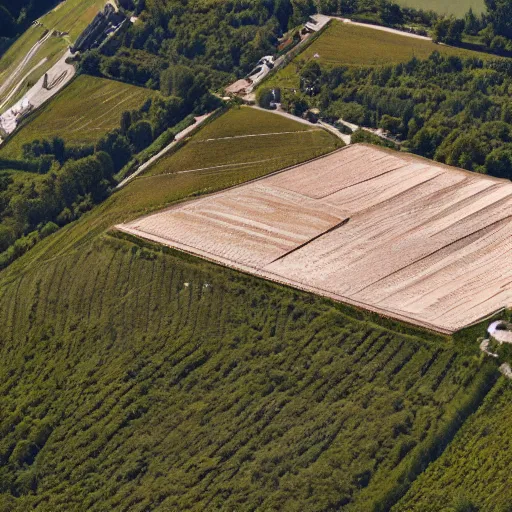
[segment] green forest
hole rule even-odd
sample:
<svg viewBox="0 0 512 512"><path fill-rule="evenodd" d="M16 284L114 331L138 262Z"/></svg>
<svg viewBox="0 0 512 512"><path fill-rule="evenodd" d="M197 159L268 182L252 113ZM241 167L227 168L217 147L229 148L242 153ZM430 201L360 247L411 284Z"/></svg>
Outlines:
<svg viewBox="0 0 512 512"><path fill-rule="evenodd" d="M322 68L315 60L305 63L299 71L302 92L298 94L291 91L283 91L283 105L292 112L300 115L311 107L319 107L322 118L334 123L340 118L358 125L384 129L402 142L401 148L447 164L502 178L512 179L512 113L510 99L512 88L512 60L482 60L475 58L464 58L433 53L428 59L422 61L414 58L407 63L375 68L340 67L329 69Z"/></svg>

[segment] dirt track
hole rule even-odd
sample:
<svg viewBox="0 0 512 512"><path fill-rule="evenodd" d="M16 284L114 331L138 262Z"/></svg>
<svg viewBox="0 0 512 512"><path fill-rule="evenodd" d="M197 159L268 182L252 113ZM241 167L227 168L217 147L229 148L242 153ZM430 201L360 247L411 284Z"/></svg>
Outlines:
<svg viewBox="0 0 512 512"><path fill-rule="evenodd" d="M17 92L32 73L38 68L47 62L48 59L45 57L37 64L28 71L20 80L16 86L12 88L10 92L2 102L0 105L0 111L11 99Z"/></svg>
<svg viewBox="0 0 512 512"><path fill-rule="evenodd" d="M394 34L427 41L432 41L432 38L412 33L391 28L383 26L375 25L368 23L362 23L350 20L350 19L338 17L330 17L331 19L339 21L346 23L350 23L352 25L372 29L386 32Z"/></svg>
<svg viewBox="0 0 512 512"><path fill-rule="evenodd" d="M52 36L52 31L50 31L36 43L33 46L18 65L3 82L0 86L0 98L4 93L10 86L20 75L23 71L25 67L29 62L37 53L43 44Z"/></svg>
<svg viewBox="0 0 512 512"><path fill-rule="evenodd" d="M75 67L71 64L66 63L67 58L71 55L69 49L61 58L48 72L48 88L43 88L44 76L34 85L20 101L0 116L0 127L8 134L14 132L20 120L26 113L31 112L38 108L51 98L67 85L76 73Z"/></svg>
<svg viewBox="0 0 512 512"><path fill-rule="evenodd" d="M476 321L512 302L512 183L454 169L422 159L363 145L356 145L258 181L204 198L192 201L118 227L123 230L209 259L238 269L440 331L450 333Z"/></svg>

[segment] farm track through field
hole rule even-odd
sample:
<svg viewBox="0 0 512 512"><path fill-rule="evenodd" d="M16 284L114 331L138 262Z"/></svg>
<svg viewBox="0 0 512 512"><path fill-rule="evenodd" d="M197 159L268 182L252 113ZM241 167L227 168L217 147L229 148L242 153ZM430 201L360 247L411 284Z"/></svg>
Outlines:
<svg viewBox="0 0 512 512"><path fill-rule="evenodd" d="M29 62L37 53L42 46L52 37L52 31L50 31L38 41L34 45L27 53L22 60L17 66L3 82L0 86L0 97L4 92L18 77L23 71L25 67Z"/></svg>
<svg viewBox="0 0 512 512"><path fill-rule="evenodd" d="M276 158L272 158L254 161L248 162L244 162L238 163L238 162L208 167L178 171L146 176L139 176L138 179L145 179L156 178L164 176L169 176L183 174L213 170L229 168L245 167L246 166L258 164L276 160L279 158L277 156Z"/></svg>
<svg viewBox="0 0 512 512"><path fill-rule="evenodd" d="M48 59L45 57L37 64L27 72L25 76L21 78L17 85L11 89L11 90L0 105L0 111L11 99L23 85L24 83L33 72L46 63Z"/></svg>

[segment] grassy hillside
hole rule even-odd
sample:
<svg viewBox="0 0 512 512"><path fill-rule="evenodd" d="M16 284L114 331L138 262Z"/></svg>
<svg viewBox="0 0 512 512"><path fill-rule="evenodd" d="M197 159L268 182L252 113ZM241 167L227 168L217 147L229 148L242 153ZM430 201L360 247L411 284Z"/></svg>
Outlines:
<svg viewBox="0 0 512 512"><path fill-rule="evenodd" d="M119 126L120 115L123 111L140 108L147 99L155 95L154 91L130 85L123 83L85 75L81 75L48 103L25 124L10 141L5 144L0 151L0 155L13 158L20 157L23 144L39 139L50 139L55 136L61 137L69 144L76 145L94 143L110 130Z"/></svg>
<svg viewBox="0 0 512 512"><path fill-rule="evenodd" d="M5 405L0 414L2 500L14 510L116 510L142 510L159 506L161 510L205 510L214 508L276 510L286 503L291 510L320 510L352 503L352 510L369 510L372 503L382 501L444 435L461 410L485 387L486 373L478 358L460 353L452 343L443 340L428 342L352 318L326 302L176 254L142 247L104 235L81 249L28 268L22 276L2 282L0 351L3 363L0 373L0 391Z"/></svg>
<svg viewBox="0 0 512 512"><path fill-rule="evenodd" d="M482 58L489 58L488 54L436 44L432 42L391 33L380 30L353 25L336 21L332 21L323 34L319 37L301 53L287 66L280 70L268 81L264 82L266 86L274 86L298 88L298 76L296 63L303 63L313 59L317 60L320 64L331 67L338 66L376 66L397 64L402 62L406 62L414 57L421 59L425 59L435 51L448 55L471 56Z"/></svg>
<svg viewBox="0 0 512 512"><path fill-rule="evenodd" d="M127 221L146 213L160 209L175 201L215 191L259 177L277 169L298 163L332 151L341 145L340 140L322 129L305 135L315 137L308 139L312 146L305 145L297 154L289 152L286 139L276 149L277 156L282 153L284 158L247 166L239 165L210 169L218 158L228 158L223 154L210 155L205 150L200 158L206 159L208 168L184 173L173 172L180 161L190 165L190 158L182 159L182 154L190 155L190 146L203 138L205 133L215 133L219 136L232 136L240 126L240 134L283 131L284 126L288 132L295 130L301 132L309 127L270 113L247 108L231 111L212 122L187 141L179 151L170 155L158 162L144 174L136 178L126 187L117 192L87 215L78 223L66 226L53 237L32 249L31 259L50 258L89 241L115 224ZM249 141L253 139L233 139L233 145L245 149L247 155L241 151L237 153L242 162L247 162L251 157L252 147ZM159 171L164 173L157 177L146 177ZM19 261L19 268L23 272L24 264L23 259ZM18 267L18 263L14 263L13 269Z"/></svg>
<svg viewBox="0 0 512 512"><path fill-rule="evenodd" d="M3 112L23 97L26 91L36 83L38 79L56 63L64 53L67 47L67 41L60 37L51 37L43 43L30 59L29 59L20 67L27 54L38 41L43 38L46 32L44 28L39 26L30 26L0 59L0 85L5 83L9 80L8 86L3 89L0 95L0 112Z"/></svg>
<svg viewBox="0 0 512 512"><path fill-rule="evenodd" d="M429 460L437 455L463 418L476 407L494 381L495 368L469 345L390 322L378 326L373 316L204 262L177 252L106 232L111 224L180 199L254 177L242 165L212 178L208 172L182 174L163 182L138 178L83 218L40 243L0 275L0 397L0 511L143 510L305 510L387 510ZM269 113L258 114L251 129L248 109L241 109L211 123L175 155L213 134L283 131L285 120Z"/></svg>
<svg viewBox="0 0 512 512"><path fill-rule="evenodd" d="M93 19L105 6L107 2L106 0L67 0L58 4L55 8L40 19L40 23L47 28L55 29L61 32L67 32L69 35L69 40L74 42L81 33Z"/></svg>
<svg viewBox="0 0 512 512"><path fill-rule="evenodd" d="M42 27L31 27L19 38L16 41L0 59L0 82L4 81L10 70L15 68L23 59L28 52L37 42L44 35L45 31ZM35 65L35 62L31 61L29 64Z"/></svg>
<svg viewBox="0 0 512 512"><path fill-rule="evenodd" d="M475 13L481 13L485 11L485 5L484 0L451 0L449 3L444 0L398 0L397 3L403 6L426 10L432 10L444 14L452 14L459 17L463 17L467 12L471 7Z"/></svg>
<svg viewBox="0 0 512 512"><path fill-rule="evenodd" d="M148 171L144 178L153 177L151 181L165 182L170 174L172 179L176 179L176 173L186 174L209 173L213 181L229 172L243 168L245 176L257 177L269 172L289 166L314 156L320 155L343 145L341 141L337 140L324 130L310 125L301 124L278 115L246 107L233 109L216 121L207 126L194 136L187 146L180 151L162 159Z"/></svg>
<svg viewBox="0 0 512 512"><path fill-rule="evenodd" d="M427 471L415 482L410 491L395 508L396 511L438 511L450 506L457 510L478 510L482 512L501 511L509 510L512 497L512 489L510 485L510 469L512 462L510 447L512 436L512 409L511 405L512 389L510 382L503 379L488 396L483 405L474 416L469 419L441 458L429 467ZM464 504L466 508L454 508Z"/></svg>

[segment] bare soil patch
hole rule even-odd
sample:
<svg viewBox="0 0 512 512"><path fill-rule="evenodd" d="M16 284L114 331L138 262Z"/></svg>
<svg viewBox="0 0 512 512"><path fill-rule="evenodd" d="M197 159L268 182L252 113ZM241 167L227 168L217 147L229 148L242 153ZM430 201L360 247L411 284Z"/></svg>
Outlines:
<svg viewBox="0 0 512 512"><path fill-rule="evenodd" d="M355 145L257 181L177 206L117 227L122 230L195 254L231 267L443 332L451 333L482 318L512 302L512 183L452 168L420 158L364 145Z"/></svg>

